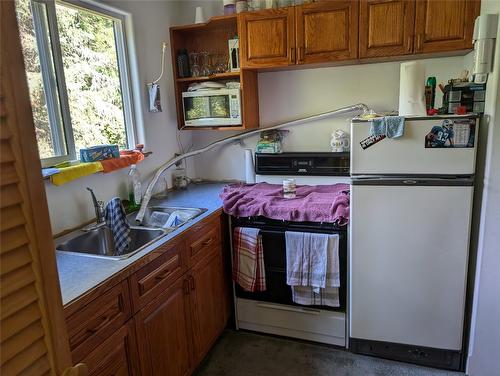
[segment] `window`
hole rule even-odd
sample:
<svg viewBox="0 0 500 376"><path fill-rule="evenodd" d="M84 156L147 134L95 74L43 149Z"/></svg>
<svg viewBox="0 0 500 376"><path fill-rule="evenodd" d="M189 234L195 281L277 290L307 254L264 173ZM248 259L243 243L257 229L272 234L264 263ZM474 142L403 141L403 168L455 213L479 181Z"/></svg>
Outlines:
<svg viewBox="0 0 500 376"><path fill-rule="evenodd" d="M39 151L43 166L48 166L63 161L78 158L80 148L103 144L117 144L123 149L134 145L132 97L130 90L123 16L80 1L26 0L16 0L16 7Z"/></svg>

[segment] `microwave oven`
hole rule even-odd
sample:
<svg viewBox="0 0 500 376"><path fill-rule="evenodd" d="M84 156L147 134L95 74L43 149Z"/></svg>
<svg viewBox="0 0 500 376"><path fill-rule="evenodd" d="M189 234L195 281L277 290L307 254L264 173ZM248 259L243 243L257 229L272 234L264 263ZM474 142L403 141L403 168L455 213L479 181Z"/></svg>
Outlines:
<svg viewBox="0 0 500 376"><path fill-rule="evenodd" d="M186 126L230 126L242 124L241 115L241 100L240 89L217 89L213 90L204 90L185 92L182 93L182 99L184 120Z"/></svg>

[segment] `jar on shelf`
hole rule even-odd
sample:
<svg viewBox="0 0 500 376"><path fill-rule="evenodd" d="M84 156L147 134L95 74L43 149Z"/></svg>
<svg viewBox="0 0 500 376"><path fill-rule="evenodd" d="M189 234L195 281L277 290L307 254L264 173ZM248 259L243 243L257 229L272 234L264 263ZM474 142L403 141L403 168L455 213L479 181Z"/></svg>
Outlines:
<svg viewBox="0 0 500 376"><path fill-rule="evenodd" d="M246 12L248 9L248 5L246 0L239 0L237 1L236 2L236 13Z"/></svg>
<svg viewBox="0 0 500 376"><path fill-rule="evenodd" d="M236 4L235 6L236 0L223 0L224 8L224 15L230 15L235 13L236 11Z"/></svg>
<svg viewBox="0 0 500 376"><path fill-rule="evenodd" d="M181 78L190 77L190 70L189 57L186 49L182 49L178 51L177 59L177 63L178 77Z"/></svg>
<svg viewBox="0 0 500 376"><path fill-rule="evenodd" d="M278 6L279 8L288 7L293 5L293 1L291 0L278 0Z"/></svg>

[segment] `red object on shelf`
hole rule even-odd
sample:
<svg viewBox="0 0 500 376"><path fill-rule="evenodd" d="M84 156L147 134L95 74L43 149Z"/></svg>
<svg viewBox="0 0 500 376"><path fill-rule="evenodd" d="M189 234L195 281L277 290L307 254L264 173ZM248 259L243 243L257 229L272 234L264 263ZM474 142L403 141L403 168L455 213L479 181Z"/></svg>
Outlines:
<svg viewBox="0 0 500 376"><path fill-rule="evenodd" d="M427 111L427 115L430 116L436 115L438 112L438 110L433 108L432 109L428 109Z"/></svg>
<svg viewBox="0 0 500 376"><path fill-rule="evenodd" d="M456 107L454 111L456 113L454 114L461 115L465 115L467 113L467 109L466 106L460 106Z"/></svg>
<svg viewBox="0 0 500 376"><path fill-rule="evenodd" d="M102 165L104 173L108 173L113 171L127 167L133 164L136 164L142 161L145 157L143 153L139 151L135 150L130 151L126 150L124 151L120 151L120 157L106 160L100 161Z"/></svg>

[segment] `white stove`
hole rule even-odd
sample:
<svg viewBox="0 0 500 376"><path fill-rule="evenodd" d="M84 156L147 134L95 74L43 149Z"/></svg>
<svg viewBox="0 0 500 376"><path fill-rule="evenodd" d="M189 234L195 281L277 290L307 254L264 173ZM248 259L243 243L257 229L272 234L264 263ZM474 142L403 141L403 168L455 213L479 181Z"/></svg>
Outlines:
<svg viewBox="0 0 500 376"><path fill-rule="evenodd" d="M237 328L319 342L343 347L347 347L347 281L348 230L343 228L341 236L346 240L341 245L342 255L341 265L344 265L344 282L341 307L333 310L326 307L308 306L301 306L287 301L288 297L284 291L285 275L279 275L275 268L271 281L281 281L279 286L271 286L269 295L256 296L243 292L235 285L235 307ZM284 179L291 178L295 179L297 185L327 185L341 183L350 184L350 158L349 153L284 153L280 154L255 154L255 181L281 185ZM264 259L271 250L276 260L276 253L285 253L283 241L286 230L301 231L315 232L320 231L337 231L320 228L309 227L300 228L301 222L284 223L276 228L277 224L249 219L232 218L232 226L244 226L259 227L264 235Z"/></svg>

